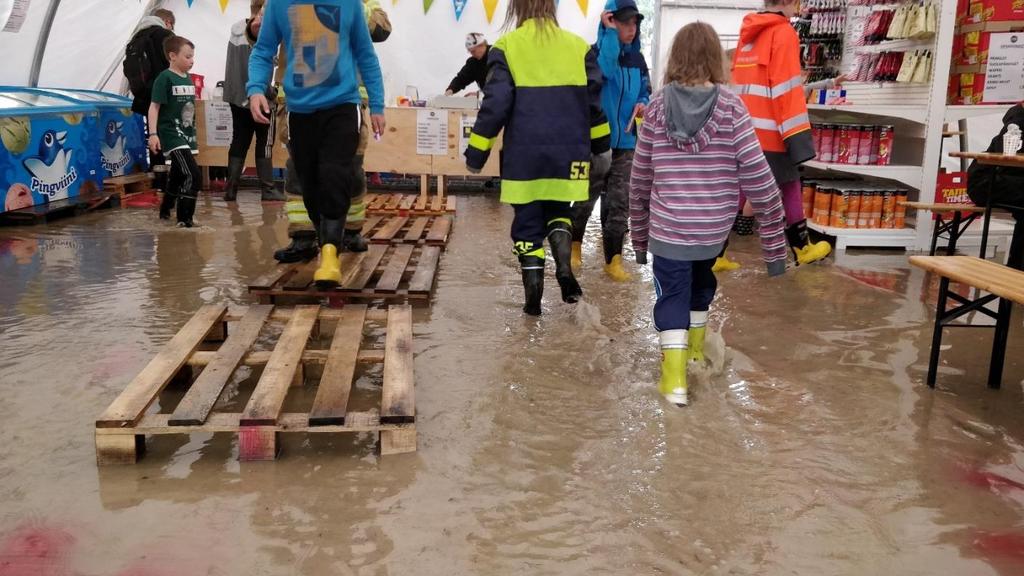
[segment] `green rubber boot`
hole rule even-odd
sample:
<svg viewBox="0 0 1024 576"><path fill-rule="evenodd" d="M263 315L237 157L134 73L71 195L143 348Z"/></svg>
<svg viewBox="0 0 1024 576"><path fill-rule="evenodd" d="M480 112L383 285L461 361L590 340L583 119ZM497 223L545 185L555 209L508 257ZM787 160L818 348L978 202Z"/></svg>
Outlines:
<svg viewBox="0 0 1024 576"><path fill-rule="evenodd" d="M708 311L690 311L690 326L688 336L688 360L692 362L705 363L704 348Z"/></svg>
<svg viewBox="0 0 1024 576"><path fill-rule="evenodd" d="M659 333L662 356L661 376L659 384L659 390L666 400L680 407L688 405L686 374L687 344L687 330L667 330Z"/></svg>

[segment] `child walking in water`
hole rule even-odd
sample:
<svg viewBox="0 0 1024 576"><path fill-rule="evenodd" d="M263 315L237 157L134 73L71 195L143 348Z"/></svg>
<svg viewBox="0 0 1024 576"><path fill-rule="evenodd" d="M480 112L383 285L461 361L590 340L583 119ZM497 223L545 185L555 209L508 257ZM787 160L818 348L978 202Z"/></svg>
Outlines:
<svg viewBox="0 0 1024 576"><path fill-rule="evenodd" d="M662 356L660 392L671 404L687 405L686 360L702 362L707 316L717 285L712 267L727 239L734 220L740 192L750 200L759 223L764 258L771 276L783 274L786 264L786 244L783 232L784 211L772 172L762 152L749 115L740 98L724 86L723 53L718 36L708 23L696 22L683 27L674 37L663 87L651 101L639 133L631 177L630 212L633 245L638 264L646 264L648 251L652 254L657 300L654 309L655 326L659 333Z"/></svg>
<svg viewBox="0 0 1024 576"><path fill-rule="evenodd" d="M510 0L506 25L515 24L516 29L503 37L490 49L488 79L484 89L484 98L465 153L468 170L478 172L484 167L497 136L504 129L501 175L501 201L512 205L515 211L511 234L515 252L521 264L526 303L523 309L527 315L540 315L545 265L544 238L548 239L554 259L563 302L576 303L583 293L572 271L570 261L572 231L570 202L587 200L590 177L605 175L611 162L610 128L601 107L601 73L594 51L582 38L558 28L555 0Z"/></svg>

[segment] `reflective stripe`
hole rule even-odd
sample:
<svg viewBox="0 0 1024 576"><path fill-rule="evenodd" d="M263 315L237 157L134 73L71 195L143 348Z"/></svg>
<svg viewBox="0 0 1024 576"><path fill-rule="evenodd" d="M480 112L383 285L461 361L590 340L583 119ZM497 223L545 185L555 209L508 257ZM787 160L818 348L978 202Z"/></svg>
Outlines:
<svg viewBox="0 0 1024 576"><path fill-rule="evenodd" d="M790 79L774 86L771 89L771 98L777 98L802 85L802 78L798 75Z"/></svg>
<svg viewBox="0 0 1024 576"><path fill-rule="evenodd" d="M515 180L503 179L501 187L501 201L510 204L524 204L539 200L550 200L563 202L584 201L589 198L589 180L584 180L553 179L521 180Z"/></svg>
<svg viewBox="0 0 1024 576"><path fill-rule="evenodd" d="M751 122L755 129L759 129L773 131L778 131L779 127L777 123L773 120L769 119L756 118L752 117Z"/></svg>
<svg viewBox="0 0 1024 576"><path fill-rule="evenodd" d="M562 217L564 218L556 218L551 220L547 222L548 227L552 224L561 222L569 225L572 226L572 221L570 218L566 218Z"/></svg>
<svg viewBox="0 0 1024 576"><path fill-rule="evenodd" d="M784 134L802 125L809 125L809 118L807 114L800 114L783 122L781 126L781 132Z"/></svg>
<svg viewBox="0 0 1024 576"><path fill-rule="evenodd" d="M607 122L591 127L590 131L590 135L592 140L601 138L607 136L611 135L610 124Z"/></svg>
<svg viewBox="0 0 1024 576"><path fill-rule="evenodd" d="M763 97L767 98L771 97L770 89L766 86L754 84L745 84L743 85L734 85L735 91L738 95L750 95Z"/></svg>
<svg viewBox="0 0 1024 576"><path fill-rule="evenodd" d="M748 44L743 46L741 49L742 52L748 52L753 50L755 46L752 42Z"/></svg>
<svg viewBox="0 0 1024 576"><path fill-rule="evenodd" d="M469 142L469 146L481 151L486 152L491 150L497 138L486 138L475 133L471 133Z"/></svg>

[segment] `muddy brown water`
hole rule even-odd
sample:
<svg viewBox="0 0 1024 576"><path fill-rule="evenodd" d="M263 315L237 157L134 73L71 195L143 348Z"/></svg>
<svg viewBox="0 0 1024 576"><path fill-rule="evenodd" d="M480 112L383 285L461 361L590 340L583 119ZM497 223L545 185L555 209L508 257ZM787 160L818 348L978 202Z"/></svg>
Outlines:
<svg viewBox="0 0 1024 576"><path fill-rule="evenodd" d="M650 313L653 297L650 269L640 270L633 284L614 284L603 277L596 234L590 234L581 278L587 300L575 308L559 303L550 273L543 318L523 318L517 267L509 251L510 210L488 195L463 197L449 250L443 256L433 305L415 310L418 453L379 458L371 435L284 435L282 457L273 463L239 463L231 434L151 437L146 456L135 466L96 469L92 421L200 305L209 302L249 303L245 283L266 272L287 228L280 205L262 206L246 193L236 209L205 197L196 230L172 229L149 209L103 212L41 227L0 231L0 576L40 575L513 574L1024 574L1024 418L1022 412L1024 329L1015 317L1002 391L985 389L990 337L987 331L962 330L948 333L937 392L924 386L936 281L907 266L904 254L854 256L769 279L762 273L756 240L740 239L732 251L745 267L724 277L710 319L727 344L723 369L692 380L694 403L683 411L665 405L657 395L658 353Z"/></svg>

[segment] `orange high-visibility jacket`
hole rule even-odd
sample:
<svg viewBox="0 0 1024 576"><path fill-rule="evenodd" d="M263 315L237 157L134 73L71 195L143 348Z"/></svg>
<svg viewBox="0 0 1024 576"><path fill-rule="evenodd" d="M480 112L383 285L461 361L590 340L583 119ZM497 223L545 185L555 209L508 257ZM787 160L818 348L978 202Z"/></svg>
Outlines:
<svg viewBox="0 0 1024 576"><path fill-rule="evenodd" d="M778 13L753 13L744 18L732 67L732 83L748 109L757 135L777 181L782 184L800 178L796 166L815 157L801 73L799 40L798 35L785 16Z"/></svg>

